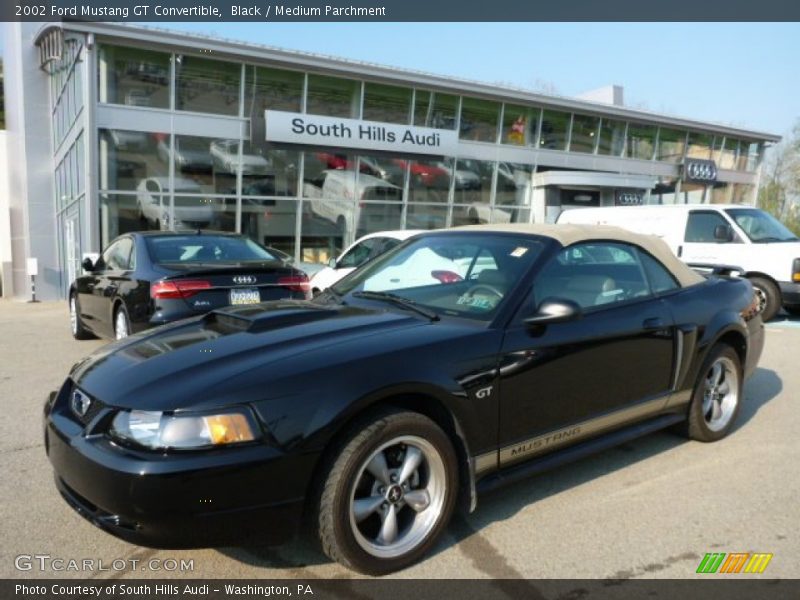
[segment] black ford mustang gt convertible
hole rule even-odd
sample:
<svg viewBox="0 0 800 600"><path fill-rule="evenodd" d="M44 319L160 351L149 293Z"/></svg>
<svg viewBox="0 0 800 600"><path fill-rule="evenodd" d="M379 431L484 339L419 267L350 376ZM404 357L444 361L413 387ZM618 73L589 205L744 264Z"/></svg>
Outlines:
<svg viewBox="0 0 800 600"><path fill-rule="evenodd" d="M730 433L741 405L743 380L755 370L765 339L750 283L746 279L700 276L677 260L659 239L599 226L500 225L467 227L418 235L361 268L312 301L288 300L221 309L109 344L77 364L45 406L45 445L62 495L75 510L100 527L131 542L160 548L283 542L303 523L311 525L328 556L354 569L371 574L389 573L417 561L439 537L457 504L474 510L478 493L670 425L693 439L711 443Z"/></svg>

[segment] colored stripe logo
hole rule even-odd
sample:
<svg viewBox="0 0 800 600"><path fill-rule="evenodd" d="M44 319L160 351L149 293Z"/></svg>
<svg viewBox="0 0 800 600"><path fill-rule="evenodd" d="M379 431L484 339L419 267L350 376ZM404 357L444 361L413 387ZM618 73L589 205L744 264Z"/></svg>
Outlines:
<svg viewBox="0 0 800 600"><path fill-rule="evenodd" d="M773 557L773 553L706 553L697 568L696 572L703 574L738 574L742 573L755 574L762 574Z"/></svg>

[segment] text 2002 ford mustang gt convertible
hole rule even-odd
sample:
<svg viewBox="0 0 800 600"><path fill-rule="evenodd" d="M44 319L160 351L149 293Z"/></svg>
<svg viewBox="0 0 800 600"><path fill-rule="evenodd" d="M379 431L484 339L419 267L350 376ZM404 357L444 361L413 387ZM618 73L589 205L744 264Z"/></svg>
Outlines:
<svg viewBox="0 0 800 600"><path fill-rule="evenodd" d="M722 438L732 429L742 398L742 382L756 367L765 338L750 283L742 279L699 276L676 259L662 241L610 227L505 225L468 227L419 235L364 266L312 301L283 301L223 309L109 344L75 366L60 391L52 394L45 408L45 443L60 492L71 506L100 527L129 541L160 548L284 541L302 521L312 524L327 555L354 569L375 575L399 569L420 558L441 533L458 501L474 509L478 492L673 424L691 438L708 442Z"/></svg>

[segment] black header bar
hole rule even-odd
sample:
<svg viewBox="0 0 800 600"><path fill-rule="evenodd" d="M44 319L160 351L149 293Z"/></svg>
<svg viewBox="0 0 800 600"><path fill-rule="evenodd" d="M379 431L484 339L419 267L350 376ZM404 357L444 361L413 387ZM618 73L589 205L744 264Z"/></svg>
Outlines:
<svg viewBox="0 0 800 600"><path fill-rule="evenodd" d="M675 0L543 0L530 1L510 0L377 0L368 3L363 0L240 0L47 0L40 2L29 0L3 0L0 4L0 21L41 21L76 20L134 22L173 22L177 21L232 22L468 22L650 22L658 21L709 22L755 22L800 21L800 2L793 0Z"/></svg>

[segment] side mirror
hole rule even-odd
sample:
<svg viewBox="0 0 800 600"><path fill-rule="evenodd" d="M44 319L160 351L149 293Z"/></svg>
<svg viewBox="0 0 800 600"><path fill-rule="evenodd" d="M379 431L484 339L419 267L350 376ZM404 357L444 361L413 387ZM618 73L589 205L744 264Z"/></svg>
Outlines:
<svg viewBox="0 0 800 600"><path fill-rule="evenodd" d="M582 309L575 301L559 298L546 298L540 305L534 315L525 319L524 323L529 326L539 326L576 320L582 317Z"/></svg>
<svg viewBox="0 0 800 600"><path fill-rule="evenodd" d="M733 241L734 234L732 229L730 225L725 224L715 226L714 231L714 238L716 242L723 243L727 243Z"/></svg>
<svg viewBox="0 0 800 600"><path fill-rule="evenodd" d="M336 269L337 267L337 263L336 258L331 258L328 262L328 266L333 269Z"/></svg>
<svg viewBox="0 0 800 600"><path fill-rule="evenodd" d="M86 271L90 272L94 271L95 267L95 266L91 259L87 257L88 258L84 258L81 264L83 269Z"/></svg>

